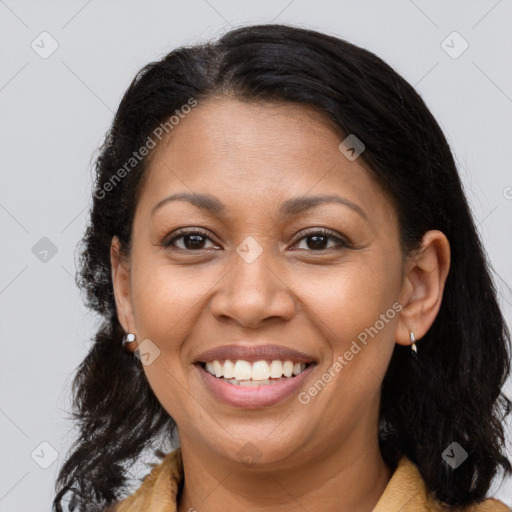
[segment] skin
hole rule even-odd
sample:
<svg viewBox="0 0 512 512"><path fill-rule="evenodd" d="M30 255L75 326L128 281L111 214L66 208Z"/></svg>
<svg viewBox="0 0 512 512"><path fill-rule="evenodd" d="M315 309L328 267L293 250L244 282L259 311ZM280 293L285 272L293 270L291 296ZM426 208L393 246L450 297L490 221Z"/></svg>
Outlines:
<svg viewBox="0 0 512 512"><path fill-rule="evenodd" d="M421 351L421 339L431 326L439 310L450 261L449 242L439 230L426 233L421 250L403 259L399 244L397 216L392 203L360 158L350 161L337 149L343 137L318 113L308 107L284 103L250 103L224 97L201 102L152 153L132 229L133 244L130 256L122 258L116 236L112 240L111 258L116 306L123 329L136 335L136 342L125 347L132 351L146 338L159 348L161 355L143 369L158 399L177 423L185 471L185 485L177 509L214 512L235 509L250 512L270 507L272 511L372 511L394 472L384 461L378 447L378 415L381 385L395 344L410 345L409 330L413 331ZM305 391L343 355L362 331L371 326L397 302L403 307L308 404L301 404L296 394L274 406L252 409L236 408L220 403L204 385L193 362L200 352L217 346L240 342L252 344L275 343L306 352L318 360L318 365L299 391ZM367 218L343 204L326 203L288 218L279 216L278 208L286 199L318 194L338 194L358 205ZM181 191L215 195L227 208L224 216L210 214L185 201L168 202L151 216L151 210L161 199ZM174 247L162 247L163 240L179 228L200 228L208 233L195 245L189 238L174 240ZM250 235L263 249L257 260L247 263L235 250ZM310 239L320 226L352 245L340 248L336 239ZM260 459L250 466L237 453L243 446L254 446Z"/></svg>

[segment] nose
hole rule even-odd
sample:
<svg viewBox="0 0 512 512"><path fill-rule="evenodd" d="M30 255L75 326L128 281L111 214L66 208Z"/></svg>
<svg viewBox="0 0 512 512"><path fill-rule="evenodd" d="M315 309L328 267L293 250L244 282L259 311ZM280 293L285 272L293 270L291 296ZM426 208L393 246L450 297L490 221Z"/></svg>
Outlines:
<svg viewBox="0 0 512 512"><path fill-rule="evenodd" d="M255 259L242 257L237 253L233 255L234 260L231 268L219 282L217 291L213 295L210 304L212 314L219 320L224 321L228 320L240 326L247 328L259 328L271 319L283 321L290 320L295 312L295 303L292 290L285 281L284 274L271 250L266 248Z"/></svg>

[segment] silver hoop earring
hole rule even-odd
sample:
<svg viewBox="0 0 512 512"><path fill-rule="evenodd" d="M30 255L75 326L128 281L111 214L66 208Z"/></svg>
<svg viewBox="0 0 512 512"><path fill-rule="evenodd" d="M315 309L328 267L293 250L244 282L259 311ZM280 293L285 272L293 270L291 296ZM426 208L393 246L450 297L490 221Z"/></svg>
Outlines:
<svg viewBox="0 0 512 512"><path fill-rule="evenodd" d="M410 332L411 350L412 355L415 357L417 357L417 346L416 346L414 333L411 330Z"/></svg>
<svg viewBox="0 0 512 512"><path fill-rule="evenodd" d="M126 343L131 343L135 341L135 334L131 333L127 333L129 334L126 334L122 341L122 342L123 347Z"/></svg>

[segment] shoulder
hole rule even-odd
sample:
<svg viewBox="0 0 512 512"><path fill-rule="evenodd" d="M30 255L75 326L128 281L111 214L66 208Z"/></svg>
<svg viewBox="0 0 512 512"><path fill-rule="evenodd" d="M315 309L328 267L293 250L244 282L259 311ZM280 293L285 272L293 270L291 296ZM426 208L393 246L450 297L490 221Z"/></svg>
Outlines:
<svg viewBox="0 0 512 512"><path fill-rule="evenodd" d="M387 512L391 510L400 510L400 512L511 512L512 509L502 502L494 498L486 499L479 503L462 508L451 507L439 501L429 492L417 467L412 461L405 456L402 455L385 490L372 512Z"/></svg>
<svg viewBox="0 0 512 512"><path fill-rule="evenodd" d="M467 512L508 512L512 511L512 509L505 504L501 501L494 498L489 498L478 504L476 504L467 508Z"/></svg>
<svg viewBox="0 0 512 512"><path fill-rule="evenodd" d="M148 512L151 510L163 510L176 511L177 497L184 478L183 470L183 466L180 447L167 454L163 460L157 464L151 464L152 470L144 478L142 483L136 491L126 498L113 504L108 508L104 509L103 512Z"/></svg>

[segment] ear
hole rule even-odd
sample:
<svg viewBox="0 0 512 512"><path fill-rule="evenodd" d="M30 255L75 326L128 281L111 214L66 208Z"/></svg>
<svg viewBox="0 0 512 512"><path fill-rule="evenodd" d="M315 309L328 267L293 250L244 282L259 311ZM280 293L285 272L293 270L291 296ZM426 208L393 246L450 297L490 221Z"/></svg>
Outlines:
<svg viewBox="0 0 512 512"><path fill-rule="evenodd" d="M444 288L450 265L450 246L445 234L437 230L431 230L424 235L421 248L407 260L404 281L399 300L403 307L400 314L395 337L396 344L405 345L410 345L410 330L414 333L416 341L422 338L432 325L439 311L442 301Z"/></svg>
<svg viewBox="0 0 512 512"><path fill-rule="evenodd" d="M134 324L131 298L130 275L130 265L128 260L122 254L120 248L120 242L117 236L113 236L111 244L110 253L112 276L113 287L115 299L117 314L120 323L126 333L135 333L131 328ZM136 349L137 342L133 342L125 345L125 350L132 352Z"/></svg>

